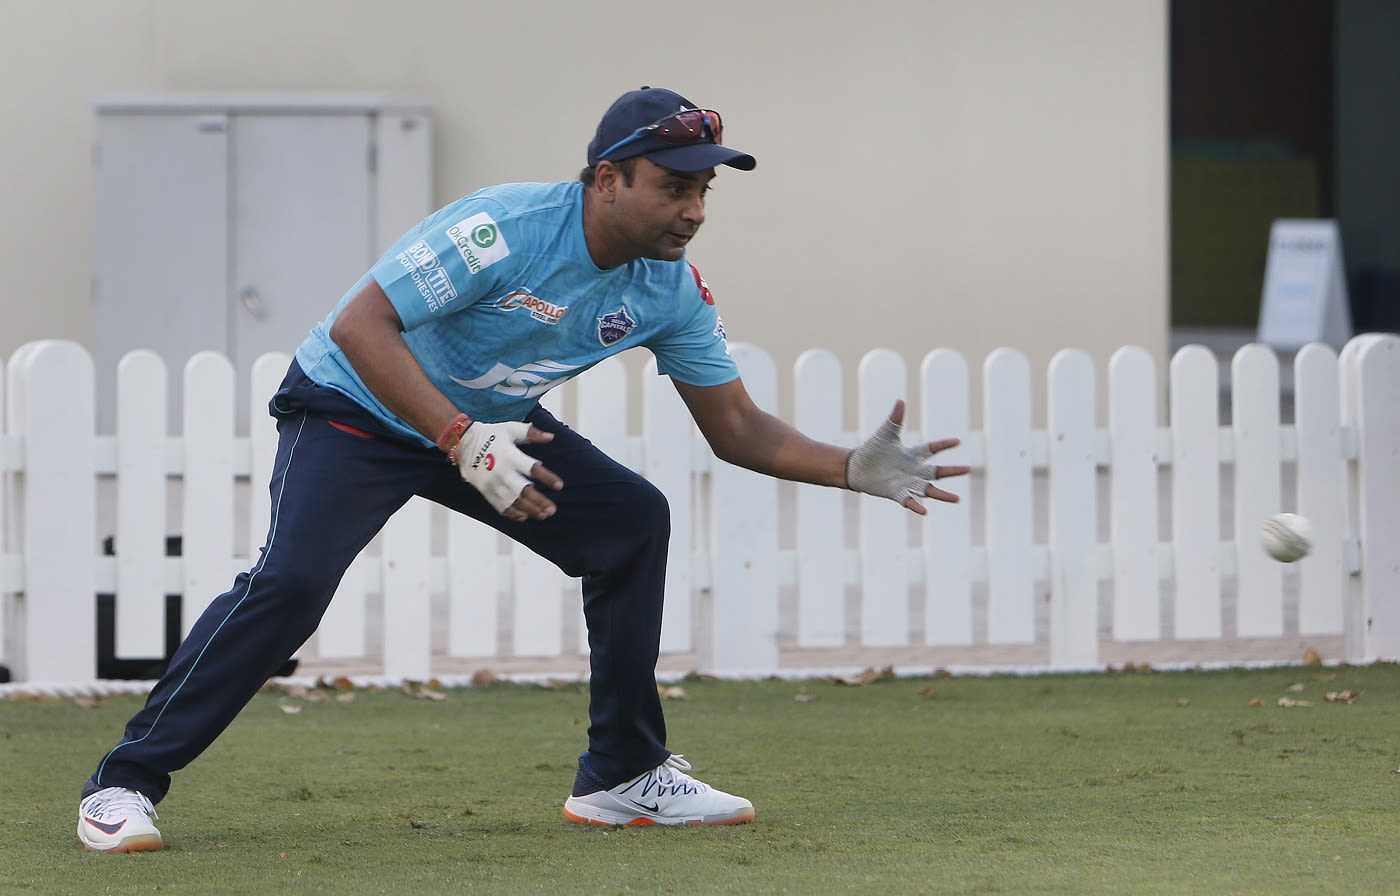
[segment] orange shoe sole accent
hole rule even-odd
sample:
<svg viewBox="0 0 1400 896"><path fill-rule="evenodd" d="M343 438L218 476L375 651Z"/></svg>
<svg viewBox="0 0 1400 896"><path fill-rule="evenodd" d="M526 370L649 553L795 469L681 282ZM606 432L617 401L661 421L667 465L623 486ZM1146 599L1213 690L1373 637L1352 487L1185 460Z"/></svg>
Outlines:
<svg viewBox="0 0 1400 896"><path fill-rule="evenodd" d="M164 845L161 837L146 835L129 838L113 848L105 850L98 849L88 845L78 838L80 843L89 851L104 853L122 853L142 851L153 851L162 850Z"/></svg>
<svg viewBox="0 0 1400 896"><path fill-rule="evenodd" d="M616 824L609 822L586 818L572 813L565 807L563 814L567 821L608 827L639 826L666 826L647 818L637 818L622 824ZM729 818L709 822L699 821L688 821L681 824L688 826L720 826L744 824L754 821L754 813L750 812Z"/></svg>

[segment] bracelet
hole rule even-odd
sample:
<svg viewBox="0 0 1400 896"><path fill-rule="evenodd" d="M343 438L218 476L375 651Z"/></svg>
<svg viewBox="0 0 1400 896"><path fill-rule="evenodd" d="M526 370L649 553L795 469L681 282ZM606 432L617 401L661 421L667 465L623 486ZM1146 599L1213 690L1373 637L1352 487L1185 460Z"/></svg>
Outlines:
<svg viewBox="0 0 1400 896"><path fill-rule="evenodd" d="M448 425L437 439L436 444L439 449L447 454L449 463L456 464L456 448L462 437L472 421L465 413L459 413Z"/></svg>

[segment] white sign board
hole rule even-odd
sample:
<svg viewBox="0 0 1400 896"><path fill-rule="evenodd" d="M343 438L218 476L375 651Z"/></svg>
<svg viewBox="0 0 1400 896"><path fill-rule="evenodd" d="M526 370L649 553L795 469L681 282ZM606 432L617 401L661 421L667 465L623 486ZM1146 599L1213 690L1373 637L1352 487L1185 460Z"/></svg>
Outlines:
<svg viewBox="0 0 1400 896"><path fill-rule="evenodd" d="M1340 235L1335 220L1278 219L1271 228L1257 337L1259 342L1276 349L1295 350L1315 341L1340 349L1352 334Z"/></svg>

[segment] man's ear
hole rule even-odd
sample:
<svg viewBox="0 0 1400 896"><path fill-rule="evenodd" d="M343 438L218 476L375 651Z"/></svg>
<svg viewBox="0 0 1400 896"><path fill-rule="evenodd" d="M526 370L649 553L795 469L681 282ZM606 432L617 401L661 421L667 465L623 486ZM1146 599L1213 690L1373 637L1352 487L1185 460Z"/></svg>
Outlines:
<svg viewBox="0 0 1400 896"><path fill-rule="evenodd" d="M612 201L623 182L622 173L612 162L605 160L599 162L595 168L595 185L601 197L606 201Z"/></svg>

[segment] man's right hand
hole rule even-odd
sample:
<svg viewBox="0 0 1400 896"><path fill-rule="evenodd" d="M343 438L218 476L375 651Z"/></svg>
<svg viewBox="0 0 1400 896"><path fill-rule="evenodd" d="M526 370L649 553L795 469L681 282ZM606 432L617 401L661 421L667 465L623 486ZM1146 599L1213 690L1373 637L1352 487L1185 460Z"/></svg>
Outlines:
<svg viewBox="0 0 1400 896"><path fill-rule="evenodd" d="M512 520L545 519L553 515L557 506L532 484L531 480L556 491L564 487L561 479L517 446L528 443L544 443L552 440L554 435L523 422L486 423L473 421L454 450L461 477L480 492L498 513Z"/></svg>

